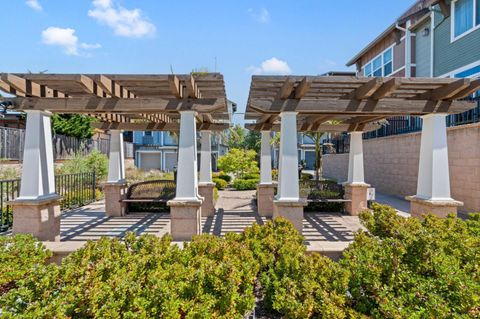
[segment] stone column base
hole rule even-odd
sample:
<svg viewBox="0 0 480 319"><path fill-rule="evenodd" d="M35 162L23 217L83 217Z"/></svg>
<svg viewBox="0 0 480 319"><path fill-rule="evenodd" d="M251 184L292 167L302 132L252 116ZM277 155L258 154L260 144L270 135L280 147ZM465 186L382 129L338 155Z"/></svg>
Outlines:
<svg viewBox="0 0 480 319"><path fill-rule="evenodd" d="M201 224L201 212L202 200L199 199L195 200L190 200L174 199L167 202L167 205L170 206L171 224L171 234L174 241L190 241L194 235L198 235L202 233Z"/></svg>
<svg viewBox="0 0 480 319"><path fill-rule="evenodd" d="M203 197L203 200L201 208L201 213L202 217L205 217L214 216L215 212L215 206L214 191L215 183L199 183L198 188L198 192L201 197Z"/></svg>
<svg viewBox="0 0 480 319"><path fill-rule="evenodd" d="M13 210L13 223L12 234L31 234L39 240L42 241L60 241L60 226L61 216L60 201L61 197L58 195L52 195L43 199L33 200L26 200L18 199L10 203L12 204Z"/></svg>
<svg viewBox="0 0 480 319"><path fill-rule="evenodd" d="M345 194L344 198L351 201L345 203L345 211L350 215L356 216L360 214L359 213L368 208L367 195L367 190L370 186L369 184L361 183L345 183L344 186L345 190Z"/></svg>
<svg viewBox="0 0 480 319"><path fill-rule="evenodd" d="M272 217L273 215L274 207L273 202L275 194L275 186L272 182L267 184L257 184L257 210L259 215L263 217Z"/></svg>
<svg viewBox="0 0 480 319"><path fill-rule="evenodd" d="M446 218L450 214L457 215L457 208L463 206L463 202L457 201L452 199L450 200L430 200L419 198L415 196L409 196L405 199L410 201L410 213L412 217L421 218L428 214L432 214L438 217L442 218Z"/></svg>
<svg viewBox="0 0 480 319"><path fill-rule="evenodd" d="M115 217L124 216L126 213L126 205L121 201L126 197L127 187L127 182L119 182L117 183L105 183L103 187L104 187L105 199L105 212L106 216L111 217Z"/></svg>
<svg viewBox="0 0 480 319"><path fill-rule="evenodd" d="M297 200L278 200L274 199L273 202L273 218L282 217L287 219L292 222L296 230L301 234L303 229L303 212L304 208L307 204L306 200L301 199Z"/></svg>

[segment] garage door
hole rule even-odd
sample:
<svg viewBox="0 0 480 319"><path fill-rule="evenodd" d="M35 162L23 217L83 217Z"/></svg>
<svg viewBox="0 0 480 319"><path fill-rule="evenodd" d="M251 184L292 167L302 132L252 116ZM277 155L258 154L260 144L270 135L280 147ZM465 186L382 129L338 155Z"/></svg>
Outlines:
<svg viewBox="0 0 480 319"><path fill-rule="evenodd" d="M140 168L144 170L160 170L161 168L161 160L160 153L140 153Z"/></svg>
<svg viewBox="0 0 480 319"><path fill-rule="evenodd" d="M173 171L174 168L177 164L177 154L175 153L165 153L165 170L168 171Z"/></svg>

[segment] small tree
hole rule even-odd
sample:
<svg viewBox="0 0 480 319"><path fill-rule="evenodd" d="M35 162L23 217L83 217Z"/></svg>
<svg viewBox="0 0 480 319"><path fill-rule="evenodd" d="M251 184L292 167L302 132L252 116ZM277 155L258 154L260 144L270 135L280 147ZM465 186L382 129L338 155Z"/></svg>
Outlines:
<svg viewBox="0 0 480 319"><path fill-rule="evenodd" d="M233 148L226 154L220 157L218 161L218 167L222 170L227 173L233 173L236 178L240 178L246 174L258 172L257 164L255 160L256 152L252 150L245 150Z"/></svg>

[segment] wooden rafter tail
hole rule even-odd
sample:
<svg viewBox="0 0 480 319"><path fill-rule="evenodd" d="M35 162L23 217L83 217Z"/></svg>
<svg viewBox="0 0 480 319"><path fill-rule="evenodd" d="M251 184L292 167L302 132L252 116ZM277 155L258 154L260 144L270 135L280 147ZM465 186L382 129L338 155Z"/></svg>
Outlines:
<svg viewBox="0 0 480 319"><path fill-rule="evenodd" d="M425 99L434 101L445 100L450 100L456 95L470 86L470 79L466 78L462 78L433 90L429 91L419 95L416 99Z"/></svg>
<svg viewBox="0 0 480 319"><path fill-rule="evenodd" d="M56 97L55 94L56 91L44 85L41 85L35 82L18 76L13 74L1 74L0 79L1 83L0 88L9 93L19 96L38 97ZM58 96L59 92L56 93Z"/></svg>
<svg viewBox="0 0 480 319"><path fill-rule="evenodd" d="M354 98L358 100L368 99L369 98L382 86L383 82L381 78L376 78L376 77L371 79L366 83L361 86L354 91Z"/></svg>
<svg viewBox="0 0 480 319"><path fill-rule="evenodd" d="M303 79L296 88L295 91L295 99L301 99L306 95L312 84L313 80L311 77L304 77Z"/></svg>
<svg viewBox="0 0 480 319"><path fill-rule="evenodd" d="M187 92L187 96L190 98L201 98L201 94L197 84L193 75L191 75L186 79L185 84Z"/></svg>
<svg viewBox="0 0 480 319"><path fill-rule="evenodd" d="M480 90L480 79L477 79L470 82L470 86L456 94L456 95L451 98L453 99L460 99L465 98L473 94L479 90Z"/></svg>
<svg viewBox="0 0 480 319"><path fill-rule="evenodd" d="M91 125L92 127L104 130L110 130L114 129L116 130L139 131L178 131L180 127L180 123L134 123L112 122L103 122L99 123L92 123ZM197 130L203 130L222 131L228 128L230 126L227 124L220 124L201 123L197 124Z"/></svg>
<svg viewBox="0 0 480 319"><path fill-rule="evenodd" d="M402 83L402 82L401 78L395 77L387 80L372 94L371 98L375 100L379 100L391 96L395 91L401 87Z"/></svg>
<svg viewBox="0 0 480 319"><path fill-rule="evenodd" d="M290 98L293 92L294 88L295 81L291 77L287 77L280 90L278 98L282 99L286 99Z"/></svg>
<svg viewBox="0 0 480 319"><path fill-rule="evenodd" d="M168 77L168 81L171 93L172 93L176 98L181 99L183 95L183 91L180 80L179 79L176 75L169 75Z"/></svg>
<svg viewBox="0 0 480 319"><path fill-rule="evenodd" d="M95 76L94 81L98 87L100 87L103 91L108 97L117 98L129 98L133 97L132 93L130 92L126 89L121 86L113 80L108 77L104 75L99 75Z"/></svg>

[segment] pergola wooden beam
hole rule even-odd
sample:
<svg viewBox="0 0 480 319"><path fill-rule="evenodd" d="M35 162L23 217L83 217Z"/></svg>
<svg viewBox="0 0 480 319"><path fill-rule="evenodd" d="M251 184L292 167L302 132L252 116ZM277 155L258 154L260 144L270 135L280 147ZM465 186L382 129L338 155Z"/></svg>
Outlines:
<svg viewBox="0 0 480 319"><path fill-rule="evenodd" d="M15 105L13 108L17 110L48 110L59 113L139 113L140 110L143 113L163 113L176 112L186 110L193 110L199 112L212 112L224 109L227 101L223 98L210 98L190 100L186 100L159 98L112 99L90 96L88 97L78 97L64 98L46 99L35 97L28 97L6 98L3 100L11 100Z"/></svg>
<svg viewBox="0 0 480 319"><path fill-rule="evenodd" d="M309 77L304 77L303 79L295 89L295 99L302 99L306 94L310 88L312 84L312 79Z"/></svg>
<svg viewBox="0 0 480 319"><path fill-rule="evenodd" d="M279 98L282 99L289 99L292 94L294 87L295 82L292 78L288 77L287 77L279 92Z"/></svg>
<svg viewBox="0 0 480 319"><path fill-rule="evenodd" d="M480 90L480 79L475 79L477 80L473 80L470 82L470 86L459 92L451 98L454 99L458 99L465 98L473 94L479 90Z"/></svg>
<svg viewBox="0 0 480 319"><path fill-rule="evenodd" d="M371 96L371 98L375 100L379 100L388 97L397 90L401 86L402 82L401 78L395 77L384 82Z"/></svg>
<svg viewBox="0 0 480 319"><path fill-rule="evenodd" d="M118 98L132 98L135 96L131 92L121 86L113 80L108 77L104 75L97 75L94 80L97 84L105 93L111 97Z"/></svg>
<svg viewBox="0 0 480 319"><path fill-rule="evenodd" d="M377 89L381 87L383 83L381 79L379 78L373 78L355 90L354 93L355 99L360 100L366 99L371 97L377 90Z"/></svg>
<svg viewBox="0 0 480 319"><path fill-rule="evenodd" d="M190 98L201 98L201 95L197 85L195 81L195 79L191 74L190 76L185 82L185 84L187 92L187 96Z"/></svg>
<svg viewBox="0 0 480 319"><path fill-rule="evenodd" d="M311 129L307 130L303 130L301 125L297 125L297 129L299 132L303 132L307 131L312 132L338 132L361 131L373 131L379 129L381 125L375 124L371 124L369 123L361 126L357 125L355 127L351 127L351 124L324 124L320 125L314 130ZM268 125L268 127L264 125L260 127L256 124L246 124L245 127L250 130L263 130L280 131L280 124Z"/></svg>
<svg viewBox="0 0 480 319"><path fill-rule="evenodd" d="M64 97L65 95L50 88L44 85L41 85L35 82L18 76L13 74L1 74L0 79L0 88L7 93L23 96L44 97Z"/></svg>
<svg viewBox="0 0 480 319"><path fill-rule="evenodd" d="M463 78L455 81L451 83L438 88L420 95L419 98L436 101L441 100L449 100L462 91L470 87L470 80L467 78Z"/></svg>
<svg viewBox="0 0 480 319"><path fill-rule="evenodd" d="M415 100L395 98L390 99L374 100L370 99L364 100L353 100L329 98L322 99L282 100L276 100L255 98L250 100L249 108L260 113L278 113L284 111L294 111L302 113L345 114L343 115L358 114L380 114L403 115L419 115L431 113L460 113L468 110L475 106L470 102L464 101L449 101Z"/></svg>
<svg viewBox="0 0 480 319"><path fill-rule="evenodd" d="M183 90L179 79L177 76L173 75L169 75L168 77L168 81L171 93L177 98L179 99L182 98L183 94Z"/></svg>
<svg viewBox="0 0 480 319"><path fill-rule="evenodd" d="M99 129L106 130L115 130L138 131L177 131L181 128L179 123L122 123L102 122L100 123L91 123L92 127ZM231 126L228 124L200 123L197 123L197 130L201 130L222 131L229 128Z"/></svg>

